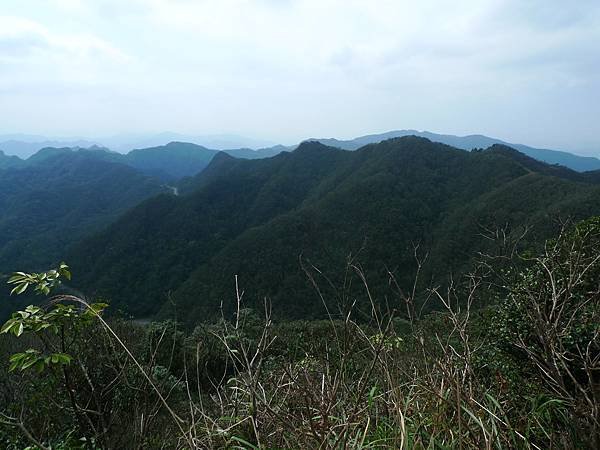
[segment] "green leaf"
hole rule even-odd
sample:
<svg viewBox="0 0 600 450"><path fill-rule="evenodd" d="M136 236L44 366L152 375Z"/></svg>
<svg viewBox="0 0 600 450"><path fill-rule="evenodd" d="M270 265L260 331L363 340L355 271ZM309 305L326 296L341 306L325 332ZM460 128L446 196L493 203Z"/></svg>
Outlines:
<svg viewBox="0 0 600 450"><path fill-rule="evenodd" d="M29 359L22 364L20 369L23 371L34 365L34 364L39 363L37 362L42 360L36 357L30 357Z"/></svg>
<svg viewBox="0 0 600 450"><path fill-rule="evenodd" d="M28 282L24 282L26 283L19 284L13 288L10 294L11 295L15 294L18 295L22 294L28 287L30 283Z"/></svg>
<svg viewBox="0 0 600 450"><path fill-rule="evenodd" d="M371 388L371 389L368 396L368 405L369 409L372 408L374 398L377 390L377 386L376 385Z"/></svg>
<svg viewBox="0 0 600 450"><path fill-rule="evenodd" d="M18 362L27 356L25 353L17 353L10 356L9 360L11 363L14 362Z"/></svg>
<svg viewBox="0 0 600 450"><path fill-rule="evenodd" d="M71 364L72 358L70 355L63 353L57 353L52 355L52 359L53 363L59 363L65 365Z"/></svg>
<svg viewBox="0 0 600 450"><path fill-rule="evenodd" d="M32 315L36 314L41 311L41 308L38 307L33 305L30 305L25 308L25 311L31 314Z"/></svg>
<svg viewBox="0 0 600 450"><path fill-rule="evenodd" d="M11 331L9 330L17 323L16 319L9 319L2 327L0 330L0 334L5 334Z"/></svg>

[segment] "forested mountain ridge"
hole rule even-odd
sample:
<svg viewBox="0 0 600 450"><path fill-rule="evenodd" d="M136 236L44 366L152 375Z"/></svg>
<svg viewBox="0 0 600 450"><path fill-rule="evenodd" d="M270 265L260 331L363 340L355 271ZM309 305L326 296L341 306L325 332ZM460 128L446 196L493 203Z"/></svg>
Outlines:
<svg viewBox="0 0 600 450"><path fill-rule="evenodd" d="M60 155L83 153L99 160L120 163L131 167L147 175L153 176L165 182L174 183L182 178L196 175L206 167L215 155L222 153L226 153L236 157L247 159L253 159L270 157L288 149L283 146L254 150L244 148L227 150L223 151L210 149L196 144L181 142L171 142L165 145L132 150L126 154L114 152L104 147L92 146L88 148L70 147L44 147L26 159L21 159L16 156L10 156L0 153L0 168L31 166L43 163L46 159Z"/></svg>
<svg viewBox="0 0 600 450"><path fill-rule="evenodd" d="M314 180L324 176L347 152L329 147L325 152L305 151L301 148L293 153L283 153L270 159L240 160L224 155L215 158L209 167L193 180L201 187L189 195L178 197L165 195L150 199L130 211L103 232L83 242L68 258L76 261L75 266L83 285L111 298L133 298L141 288L148 303L136 306L135 301L127 304L128 309L144 314L158 309L166 291L177 288L192 270L218 252L221 248L244 230L256 226L298 206L315 185ZM134 267L146 272L142 277Z"/></svg>
<svg viewBox="0 0 600 450"><path fill-rule="evenodd" d="M171 136L172 141L165 144L146 147L138 147L125 153L116 153L87 141L76 141L87 146L71 146L59 145L51 146L51 141L36 153L57 151L96 151L99 158L123 163L172 183L179 178L193 176L205 168L210 160L219 152L224 152L238 158L251 159L270 157L284 151L293 151L298 145L276 145L259 149L218 147L214 149L209 145L199 145L193 141L185 141L185 137L167 133L161 139ZM321 142L326 145L347 150L355 150L369 144L376 143L389 139L414 135L465 150L482 149L498 144L514 148L534 159L554 165L560 165L579 172L600 170L600 159L594 157L577 155L563 151L537 148L521 144L513 144L483 135L460 136L413 130L396 130L383 133L362 136L347 140L331 138L307 139ZM33 152L28 158L29 162L33 162L37 155ZM6 158L0 157L0 168L7 163ZM18 161L13 158L11 162L12 166L18 165ZM10 151L13 147L8 144L6 148ZM0 151L4 148L0 142Z"/></svg>
<svg viewBox="0 0 600 450"><path fill-rule="evenodd" d="M172 142L164 146L133 150L125 155L119 155L120 160L125 164L129 165L145 173L156 175L163 179L170 179L173 181L183 177L193 175L204 169L210 161L218 152L217 150L211 150L204 147L193 144L177 142Z"/></svg>
<svg viewBox="0 0 600 450"><path fill-rule="evenodd" d="M264 160L243 161L224 156L216 157L206 170L188 182L189 194L181 197L161 196L144 202L101 233L81 243L69 257L83 289L108 298L136 315L154 314L166 300L168 291L189 320L216 313L221 302L231 299L233 276L239 274L250 306L266 296L272 300L275 312L287 317L321 317L323 310L299 265L300 255L335 280L339 280L349 254L357 254L375 288L388 283L388 268L405 286L415 273L411 245L416 242L432 254L433 266L427 269L430 280L446 276L451 269L464 267L476 249L485 244L480 227L510 224L516 230L526 225L538 225L540 238L552 231L547 218L555 213L578 218L600 213L600 188L585 181L586 177L571 170L549 166L500 145L479 152L466 152L419 137L405 137L366 146L355 152L347 152L314 142L304 142L295 151Z"/></svg>
<svg viewBox="0 0 600 450"><path fill-rule="evenodd" d="M348 140L341 140L330 138L322 139L313 139L328 145L349 150L355 150L371 143L377 143L388 139L413 135L426 138L434 142L439 142L468 151L478 148L487 148L496 144L509 146L518 150L531 158L550 164L558 164L580 172L600 170L600 159L594 157L577 155L563 151L535 148L527 145L508 143L501 140L482 135L476 135L460 136L434 133L426 131L408 130L397 130L384 133L363 136Z"/></svg>
<svg viewBox="0 0 600 450"><path fill-rule="evenodd" d="M20 163L21 165L22 160L16 156L12 156L6 155L1 149L0 152L0 169L1 169L18 166Z"/></svg>

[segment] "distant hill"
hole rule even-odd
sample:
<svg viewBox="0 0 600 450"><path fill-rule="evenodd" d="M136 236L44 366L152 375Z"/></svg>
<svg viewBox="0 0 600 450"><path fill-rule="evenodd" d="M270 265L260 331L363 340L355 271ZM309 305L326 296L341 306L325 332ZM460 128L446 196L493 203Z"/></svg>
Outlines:
<svg viewBox="0 0 600 450"><path fill-rule="evenodd" d="M77 245L69 256L80 289L106 297L140 317L168 310L167 294L178 305L179 317L189 322L218 313L222 301L226 310L231 307L233 275L239 275L247 306L259 307L266 296L272 301L275 315L288 318L324 317L323 306L300 267L300 256L308 267L317 267L329 298L336 298L328 283L343 286L349 254L363 268L375 296L388 291L389 269L404 289L409 287L415 270L412 247L415 242L431 255L423 279L431 282L444 280L448 273L464 271L475 252L489 245L481 230L509 224L516 234L526 225L534 226L527 242L532 245L555 232L555 218L584 218L600 213L600 187L589 175L539 162L509 147L497 144L483 151L467 152L419 137L403 137L365 146L351 153L315 142L305 142L292 152L284 152L269 159L241 160L220 154L191 183L188 195L159 195L133 208L105 230ZM354 282L343 298L365 299L360 283Z"/></svg>
<svg viewBox="0 0 600 450"><path fill-rule="evenodd" d="M121 158L124 163L145 173L152 174L164 178L171 178L175 180L187 176L193 175L203 170L218 152L195 144L178 142L172 142L167 145L149 148L139 149L134 150L123 156Z"/></svg>
<svg viewBox="0 0 600 450"><path fill-rule="evenodd" d="M497 139L481 135L458 136L432 133L427 131L407 130L397 130L379 134L368 135L349 140L339 140L331 138L321 139L312 139L327 145L348 150L355 150L365 145L382 141L393 138L413 135L426 138L434 142L440 142L464 150L471 150L477 148L486 148L496 144L500 144L512 147L531 157L549 164L558 164L580 172L600 169L600 159L593 157L585 157L562 151L545 149L539 149L520 144L513 144Z"/></svg>
<svg viewBox="0 0 600 450"><path fill-rule="evenodd" d="M200 173L220 151L190 143L178 142L172 142L162 146L134 150L124 155L121 161L145 173L152 174L163 178L175 180ZM254 159L271 157L283 151L284 147L280 146L256 150L246 148L226 150L222 151L236 157L246 159Z"/></svg>
<svg viewBox="0 0 600 450"><path fill-rule="evenodd" d="M72 148L80 147L85 148L97 145L97 142L82 139L70 140L61 140L49 139L43 136L21 135L0 135L0 150L9 155L17 156L22 159L27 159L41 149L50 147L61 148L67 147Z"/></svg>
<svg viewBox="0 0 600 450"><path fill-rule="evenodd" d="M86 148L54 147L46 147L39 150L28 158L23 160L15 156L8 156L0 151L0 168L33 166L41 163L50 158L60 155L80 153L104 161L124 164L136 169L145 174L153 176L165 182L174 183L181 178L193 176L200 172L209 164L213 157L222 151L206 148L196 144L181 142L171 142L161 146L133 150L126 154L117 153L103 147L93 146ZM224 152L233 156L246 159L254 159L270 157L289 149L282 146L273 147L255 150L245 148L226 150Z"/></svg>
<svg viewBox="0 0 600 450"><path fill-rule="evenodd" d="M178 133L166 132L154 134L120 135L104 138L97 141L90 139L49 139L43 136L27 135L0 135L0 150L7 155L17 155L24 160L44 148L87 148L97 146L117 151L123 154L129 153L134 149L160 149L177 143L184 144L194 144L200 150L223 150L236 157L251 159L274 156L282 151L292 151L297 145L287 146L274 144L268 141L227 134L217 135L186 135ZM387 139L412 135L422 137L465 150L471 150L475 148L486 148L495 144L507 145L520 151L531 157L549 164L558 164L580 172L600 169L600 158L582 156L558 150L533 148L525 145L505 142L501 140L481 135L458 136L413 130L396 130L384 133L363 136L348 140L329 138L307 139L316 140L326 145L349 150L355 150L365 145L380 142ZM190 171L177 169L174 173L163 172L162 177L179 178L184 171L187 176L203 164L198 162L207 156L195 156ZM140 165L152 164L149 160L145 159Z"/></svg>
<svg viewBox="0 0 600 450"><path fill-rule="evenodd" d="M220 150L240 149L254 151L260 149L266 149L277 145L270 141L229 134L199 135L191 135L167 132L152 134L126 134L96 139L55 139L44 136L36 135L18 134L0 135L0 149L8 155L15 156L26 159L40 150L47 147L62 148L88 148L94 146L104 147L120 153L127 153L134 149L161 147L173 142L181 142L192 143L205 148Z"/></svg>
<svg viewBox="0 0 600 450"><path fill-rule="evenodd" d="M276 145L271 147L261 148L255 150L247 148L229 149L221 150L225 153L237 158L248 159L255 159L266 158L274 156L284 151L291 151L293 148L281 145Z"/></svg>
<svg viewBox="0 0 600 450"><path fill-rule="evenodd" d="M3 169L11 167L15 167L21 165L23 161L19 158L16 156L9 156L5 154L1 149L0 151L0 169Z"/></svg>
<svg viewBox="0 0 600 450"><path fill-rule="evenodd" d="M219 150L242 148L258 149L272 146L276 144L267 140L255 139L237 135L229 134L195 135L170 132L164 132L152 134L123 134L99 139L102 145L122 153L126 153L135 148L142 148L159 147L167 144L171 142L186 142L212 149Z"/></svg>

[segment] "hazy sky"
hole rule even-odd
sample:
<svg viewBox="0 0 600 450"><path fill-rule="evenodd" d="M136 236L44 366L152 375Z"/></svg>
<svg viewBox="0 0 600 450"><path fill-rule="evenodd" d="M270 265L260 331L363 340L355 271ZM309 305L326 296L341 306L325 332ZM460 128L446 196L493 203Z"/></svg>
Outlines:
<svg viewBox="0 0 600 450"><path fill-rule="evenodd" d="M237 133L291 144L305 137L349 137L394 129L409 128L455 134L482 133L514 142L600 155L600 0L449 0L236 0L0 0L0 133L100 136L126 132Z"/></svg>

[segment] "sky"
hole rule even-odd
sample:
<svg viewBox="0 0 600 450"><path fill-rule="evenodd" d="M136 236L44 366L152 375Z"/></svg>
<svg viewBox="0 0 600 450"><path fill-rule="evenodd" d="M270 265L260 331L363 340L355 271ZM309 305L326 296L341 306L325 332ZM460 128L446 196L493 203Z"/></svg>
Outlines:
<svg viewBox="0 0 600 450"><path fill-rule="evenodd" d="M483 134L512 142L600 156L600 1L596 0L412 0L0 0L0 134L31 133L58 136L100 137L123 133L156 133L166 131L198 135L232 133L288 144L310 137L344 138L406 128L453 134Z"/></svg>

